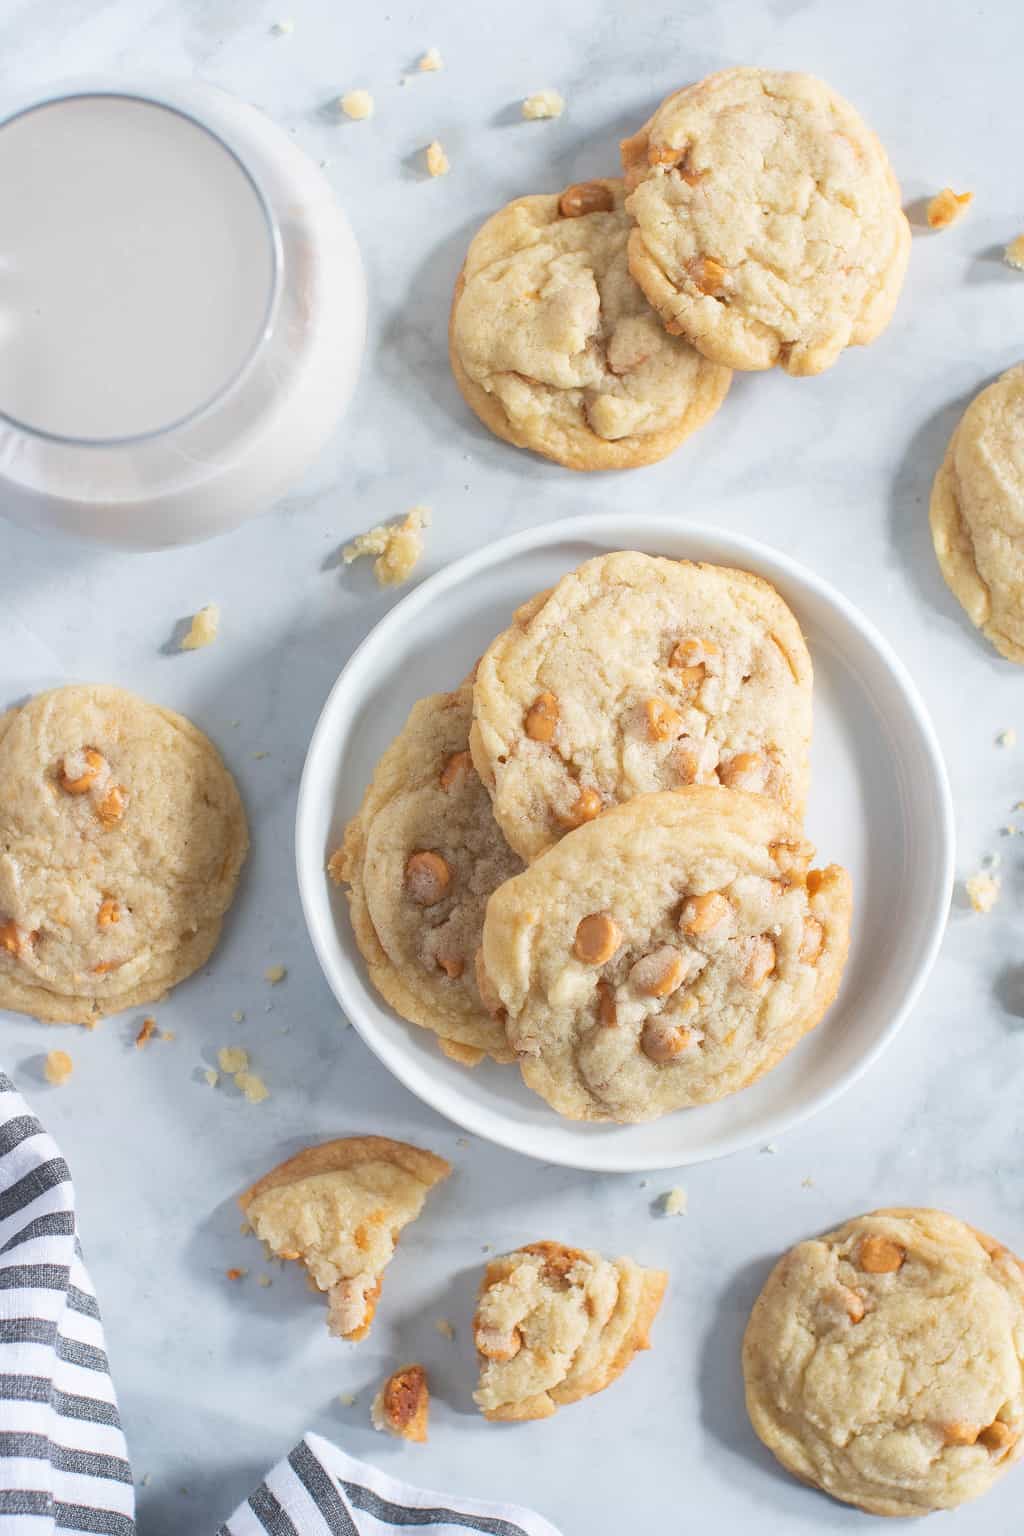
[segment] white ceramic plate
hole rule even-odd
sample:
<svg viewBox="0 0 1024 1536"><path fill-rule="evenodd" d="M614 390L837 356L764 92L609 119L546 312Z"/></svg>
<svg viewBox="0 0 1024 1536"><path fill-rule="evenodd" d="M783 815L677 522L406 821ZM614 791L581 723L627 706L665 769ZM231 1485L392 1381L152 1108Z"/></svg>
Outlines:
<svg viewBox="0 0 1024 1536"><path fill-rule="evenodd" d="M788 558L748 539L669 519L613 515L563 520L495 543L438 572L406 597L382 620L348 661L327 701L311 742L299 793L296 836L297 871L307 925L321 965L342 1009L378 1057L410 1090L461 1127L505 1146L552 1163L604 1171L653 1170L709 1159L770 1138L831 1102L874 1061L907 1015L933 962L946 919L952 883L954 844L952 802L940 750L917 690L890 647L836 591ZM345 897L324 876L325 861L359 802L379 755L400 729L415 699L458 683L519 603L589 558L618 547L739 566L770 579L793 609L804 630L815 666L815 720L807 830L823 862L842 862L854 876L855 918L850 958L839 998L820 1025L775 1070L736 1096L633 1127L580 1124L562 1119L523 1086L516 1068L486 1064L470 1071L444 1058L430 1033L402 1021L369 985L349 924Z"/></svg>

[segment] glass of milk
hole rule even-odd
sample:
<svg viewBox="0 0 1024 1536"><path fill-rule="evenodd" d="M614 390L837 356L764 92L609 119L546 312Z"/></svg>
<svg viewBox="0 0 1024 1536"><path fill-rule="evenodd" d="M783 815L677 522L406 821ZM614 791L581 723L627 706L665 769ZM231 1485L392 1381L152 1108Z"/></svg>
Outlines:
<svg viewBox="0 0 1024 1536"><path fill-rule="evenodd" d="M0 512L39 529L59 529L137 549L157 548L218 534L270 505L298 479L336 427L355 387L365 334L365 286L355 239L324 177L283 132L256 111L208 86L174 84L139 90L89 82L14 111L0 123L0 501Z"/></svg>

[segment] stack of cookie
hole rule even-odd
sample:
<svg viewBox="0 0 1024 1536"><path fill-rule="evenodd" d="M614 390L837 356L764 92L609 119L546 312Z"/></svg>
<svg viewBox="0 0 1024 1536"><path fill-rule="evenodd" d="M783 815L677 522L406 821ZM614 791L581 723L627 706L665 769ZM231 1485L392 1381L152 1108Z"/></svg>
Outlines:
<svg viewBox="0 0 1024 1536"><path fill-rule="evenodd" d="M568 1118L633 1122L720 1098L752 1082L784 1056L821 1017L838 989L849 941L850 879L842 868L815 869L801 823L808 782L812 668L796 618L768 582L741 571L620 551L593 559L523 606L458 691L422 700L382 761L329 869L348 884L354 931L375 986L402 1016L435 1032L445 1053L465 1063L518 1061L526 1084Z"/></svg>
<svg viewBox="0 0 1024 1536"><path fill-rule="evenodd" d="M881 334L892 315L906 269L911 235L885 150L855 110L818 79L795 73L736 67L674 93L622 147L623 180L601 178L571 186L559 195L523 196L491 217L472 241L456 286L449 332L451 364L461 391L474 412L499 437L577 470L627 468L660 460L715 413L727 394L732 370L760 370L779 365L795 376L821 373L849 346L868 344Z"/></svg>

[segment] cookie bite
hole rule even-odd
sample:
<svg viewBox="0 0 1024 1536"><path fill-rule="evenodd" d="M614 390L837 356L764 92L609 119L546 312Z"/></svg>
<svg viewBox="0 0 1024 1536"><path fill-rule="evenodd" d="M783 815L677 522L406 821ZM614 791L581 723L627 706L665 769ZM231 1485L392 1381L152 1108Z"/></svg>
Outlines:
<svg viewBox="0 0 1024 1536"><path fill-rule="evenodd" d="M491 1261L485 1271L474 1321L474 1337L481 1365L479 1386L473 1398L488 1420L516 1421L548 1418L561 1407L603 1390L621 1375L638 1351L649 1349L649 1331L660 1306L668 1280L666 1272L643 1268L627 1257L610 1261L595 1253L543 1240Z"/></svg>
<svg viewBox="0 0 1024 1536"><path fill-rule="evenodd" d="M253 1234L267 1245L273 1256L302 1263L316 1289L328 1293L328 1332L345 1340L360 1340L368 1334L381 1292L383 1272L392 1257L401 1231L420 1214L430 1190L452 1172L447 1161L429 1152L385 1137L358 1136L310 1147L271 1170L239 1197L239 1203Z"/></svg>
<svg viewBox="0 0 1024 1536"><path fill-rule="evenodd" d="M778 1262L753 1308L742 1350L748 1412L757 1435L789 1471L836 1498L879 1516L914 1516L954 1507L986 1491L1022 1455L1024 1424L1024 1267L1007 1249L952 1215L928 1209L886 1209L853 1219L825 1236L800 1243Z"/></svg>
<svg viewBox="0 0 1024 1536"><path fill-rule="evenodd" d="M430 1397L426 1370L419 1364L411 1364L393 1373L381 1386L371 1403L371 1421L375 1429L414 1443L425 1443L428 1437Z"/></svg>
<svg viewBox="0 0 1024 1536"><path fill-rule="evenodd" d="M629 270L671 333L687 338L705 357L733 369L756 370L779 365L793 375L818 374L832 365L845 347L873 342L888 325L901 288L909 256L910 230L901 206L900 190L881 143L857 112L826 84L806 74L734 67L669 95L639 132L621 144L628 210L637 225L629 241Z"/></svg>
<svg viewBox="0 0 1024 1536"><path fill-rule="evenodd" d="M777 1063L821 1018L838 990L848 948L852 899L849 875L841 867L809 868L814 851L795 819L773 800L722 787L697 786L635 798L574 831L491 897L485 920L480 968L487 998L503 1018L526 1084L567 1118L632 1123L722 1098L748 1085Z"/></svg>
<svg viewBox="0 0 1024 1536"><path fill-rule="evenodd" d="M1024 364L1017 364L981 392L968 407L953 434L932 488L930 507L931 530L936 554L945 580L971 620L1006 659L1024 664Z"/></svg>
<svg viewBox="0 0 1024 1536"><path fill-rule="evenodd" d="M347 883L353 931L375 988L407 1020L434 1032L445 1054L470 1066L487 1056L506 1063L513 1058L501 1027L480 1000L473 960L480 941L486 902L494 888L522 869L522 862L506 844L468 750L473 688L468 683L454 693L433 695L415 704L402 731L381 758L360 809L347 828L340 856L331 866L334 877Z"/></svg>
<svg viewBox="0 0 1024 1536"><path fill-rule="evenodd" d="M0 1007L52 1022L91 1024L109 1014L153 1003L207 962L215 947L248 849L247 821L236 786L213 743L187 719L115 687L79 684L43 693L0 719Z"/></svg>
<svg viewBox="0 0 1024 1536"><path fill-rule="evenodd" d="M492 795L495 817L511 847L531 859L574 827L639 794L691 784L718 784L775 797L800 816L808 789L813 677L810 657L796 619L771 584L747 572L623 551L593 558L562 579L550 594L519 610L514 623L490 645L477 669L470 748L479 773Z"/></svg>
<svg viewBox="0 0 1024 1536"><path fill-rule="evenodd" d="M449 330L450 361L457 383L471 409L498 437L576 470L628 468L660 460L715 413L728 391L730 372L698 355L685 341L667 334L628 271L627 246L631 225L620 180L600 179L569 186L559 195L535 195L518 199L491 217L473 239L456 285Z"/></svg>

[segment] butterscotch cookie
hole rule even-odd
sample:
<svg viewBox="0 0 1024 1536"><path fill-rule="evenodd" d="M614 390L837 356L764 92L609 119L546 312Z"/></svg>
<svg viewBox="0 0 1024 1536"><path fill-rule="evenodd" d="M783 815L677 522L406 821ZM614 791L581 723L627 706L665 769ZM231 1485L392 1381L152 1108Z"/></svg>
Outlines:
<svg viewBox="0 0 1024 1536"><path fill-rule="evenodd" d="M474 692L473 759L493 798L495 816L512 848L531 859L570 829L631 796L692 783L714 783L770 795L801 815L808 787L812 705L812 664L796 619L772 586L747 572L623 551L594 558L561 580L548 598L521 608L513 625L493 642L478 666Z"/></svg>
<svg viewBox="0 0 1024 1536"><path fill-rule="evenodd" d="M360 1340L368 1333L381 1292L383 1271L391 1259L401 1231L420 1214L429 1191L452 1172L449 1163L434 1154L384 1137L364 1136L341 1139L308 1148L271 1170L238 1199L252 1232L279 1258L302 1262L317 1289L328 1293L328 1331L346 1340Z"/></svg>
<svg viewBox="0 0 1024 1536"><path fill-rule="evenodd" d="M637 223L629 244L629 270L672 333L684 336L711 360L735 369L756 370L779 364L791 374L817 374L832 365L845 347L873 342L888 324L904 279L910 244L909 226L900 206L900 190L881 144L854 109L824 83L808 75L751 68L728 69L668 97L639 132L622 144L628 210Z"/></svg>
<svg viewBox="0 0 1024 1536"><path fill-rule="evenodd" d="M930 508L933 541L944 578L972 621L1007 659L1024 664L1024 363L1009 370L972 400L955 431L933 485Z"/></svg>
<svg viewBox="0 0 1024 1536"><path fill-rule="evenodd" d="M236 786L212 742L185 718L114 687L69 686L39 695L0 720L0 1006L47 1021L92 1024L105 1015L155 1002L206 962L215 947L248 847L246 820Z"/></svg>
<svg viewBox="0 0 1024 1536"><path fill-rule="evenodd" d="M428 1437L430 1397L427 1375L422 1365L412 1364L393 1373L381 1387L371 1403L371 1421L375 1429L415 1443L425 1443Z"/></svg>
<svg viewBox="0 0 1024 1536"><path fill-rule="evenodd" d="M661 1304L668 1278L665 1272L642 1268L629 1258L608 1261L596 1253L545 1240L494 1260L486 1268L474 1323L475 1343L481 1359L480 1383L473 1398L489 1420L529 1420L550 1417L560 1407L603 1390L622 1374L638 1351L649 1348L649 1331Z"/></svg>
<svg viewBox="0 0 1024 1536"><path fill-rule="evenodd" d="M374 986L403 1017L436 1033L445 1053L471 1066L486 1054L501 1062L513 1060L501 1025L490 1016L480 1000L473 962L480 940L486 902L492 891L523 866L504 840L468 751L472 690L468 683L454 693L433 695L416 703L402 732L382 756L358 814L348 826L335 876L348 882L353 929Z"/></svg>
<svg viewBox="0 0 1024 1536"><path fill-rule="evenodd" d="M631 222L625 211L622 182L605 179L570 186L562 194L521 197L491 217L473 239L456 286L449 331L450 363L464 398L480 419L499 437L577 470L628 468L660 460L715 413L727 393L731 374L666 333L628 272L627 247Z"/></svg>
<svg viewBox="0 0 1024 1536"><path fill-rule="evenodd" d="M859 1217L817 1239L800 1243L778 1262L754 1307L744 1339L743 1360L748 1410L757 1435L790 1472L839 1499L881 1516L912 1516L956 1506L983 1493L1022 1454L1024 1423L1024 1273L1020 1261L997 1243L952 1216L934 1210L891 1209Z"/></svg>
<svg viewBox="0 0 1024 1536"><path fill-rule="evenodd" d="M504 1020L526 1084L562 1114L575 1119L640 1122L736 1092L770 1069L818 1022L837 992L848 948L851 901L850 878L842 868L809 869L813 852L794 817L768 798L715 787L698 786L635 798L572 832L492 896L487 908L480 967L486 997Z"/></svg>

